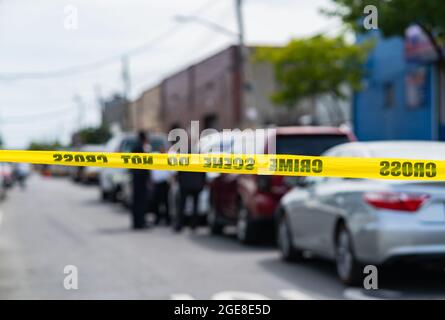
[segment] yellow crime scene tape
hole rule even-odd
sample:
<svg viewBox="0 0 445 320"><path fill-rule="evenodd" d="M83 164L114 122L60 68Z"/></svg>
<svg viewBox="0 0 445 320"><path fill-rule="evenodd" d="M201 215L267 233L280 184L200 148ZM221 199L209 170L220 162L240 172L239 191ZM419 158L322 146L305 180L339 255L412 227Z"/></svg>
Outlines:
<svg viewBox="0 0 445 320"><path fill-rule="evenodd" d="M353 178L412 180L445 180L445 161L428 160L365 158L321 157L290 155L201 154L118 153L90 152L44 151L0 150L0 162L24 163L75 166L86 166L137 169L186 171L268 175L336 177Z"/></svg>

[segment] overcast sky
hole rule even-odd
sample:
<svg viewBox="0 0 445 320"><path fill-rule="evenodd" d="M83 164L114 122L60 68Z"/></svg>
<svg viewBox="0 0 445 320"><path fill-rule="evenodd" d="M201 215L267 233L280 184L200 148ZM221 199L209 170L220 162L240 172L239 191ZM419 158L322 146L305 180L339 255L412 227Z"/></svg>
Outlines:
<svg viewBox="0 0 445 320"><path fill-rule="evenodd" d="M215 52L234 42L230 37L197 24L179 24L172 18L176 15L186 15L199 11L199 16L235 30L234 0L38 0L0 0L0 133L9 148L25 148L31 140L48 141L58 139L65 143L69 141L69 137L79 124L78 113L74 97L79 95L85 106L85 115L82 125L98 124L99 116L95 95L98 87L103 97L123 89L119 57L125 52L149 43L146 50L130 57L131 96L136 97L145 89L157 83L165 76ZM284 44L293 37L308 36L320 31L338 29L339 23L320 14L319 9L330 5L330 0L245 0L244 8L246 39L248 44ZM83 73L62 72L62 76L42 78L42 74L106 60L110 63ZM64 24L67 18L66 7L72 5L78 10L78 30L66 29ZM26 77L12 77L18 74Z"/></svg>

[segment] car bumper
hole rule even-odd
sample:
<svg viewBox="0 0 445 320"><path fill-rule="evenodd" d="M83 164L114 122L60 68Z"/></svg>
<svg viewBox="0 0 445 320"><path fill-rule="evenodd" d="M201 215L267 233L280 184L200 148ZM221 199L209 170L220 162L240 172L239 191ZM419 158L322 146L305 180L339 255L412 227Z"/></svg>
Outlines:
<svg viewBox="0 0 445 320"><path fill-rule="evenodd" d="M356 230L353 236L354 242L355 254L360 261L377 264L382 264L394 262L400 260L418 260L434 258L445 258L445 222L421 222L417 217L413 216L406 217L407 214L390 213L378 213L383 216L375 221L364 225Z"/></svg>

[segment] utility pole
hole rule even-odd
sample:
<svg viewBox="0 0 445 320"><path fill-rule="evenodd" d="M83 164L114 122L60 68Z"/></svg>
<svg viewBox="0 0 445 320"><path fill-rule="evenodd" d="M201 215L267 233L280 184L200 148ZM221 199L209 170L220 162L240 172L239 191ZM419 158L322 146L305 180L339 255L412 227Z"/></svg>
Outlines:
<svg viewBox="0 0 445 320"><path fill-rule="evenodd" d="M240 94L239 119L240 124L243 126L245 125L246 103L245 99L246 93L245 79L246 74L245 69L245 54L244 31L244 25L242 7L242 0L234 0L236 1L235 5L238 34L238 50L237 61L239 73L240 81Z"/></svg>
<svg viewBox="0 0 445 320"><path fill-rule="evenodd" d="M78 109L78 114L77 123L78 130L79 132L82 128L84 120L85 110L84 104L82 98L78 95L76 94L73 99Z"/></svg>
<svg viewBox="0 0 445 320"><path fill-rule="evenodd" d="M82 142L80 141L78 133L82 130L84 119L85 110L83 101L80 95L76 94L73 98L74 102L77 106L78 110L77 127L77 134L72 135L72 144L75 148L80 146Z"/></svg>
<svg viewBox="0 0 445 320"><path fill-rule="evenodd" d="M122 57L122 77L124 88L124 97L127 101L130 97L131 85L130 77L129 62L129 57L126 55Z"/></svg>
<svg viewBox="0 0 445 320"><path fill-rule="evenodd" d="M238 57L238 64L240 73L241 95L240 111L241 117L240 121L243 125L247 125L246 118L253 118L248 120L256 120L256 110L250 110L253 106L249 102L251 86L249 76L248 67L249 69L248 60L248 55L249 53L245 43L245 33L243 11L243 0L235 0L236 16L238 32L238 44L239 48Z"/></svg>
<svg viewBox="0 0 445 320"><path fill-rule="evenodd" d="M243 3L243 0L235 0L236 2L236 16L238 28L238 36L239 40L240 52L241 62L243 62L244 58L245 45L244 34L244 23L242 7Z"/></svg>
<svg viewBox="0 0 445 320"><path fill-rule="evenodd" d="M97 84L96 86L95 84L94 90L97 103L99 116L100 120L100 124L103 125L104 123L103 119L104 107L104 100L102 96L102 93L101 86Z"/></svg>

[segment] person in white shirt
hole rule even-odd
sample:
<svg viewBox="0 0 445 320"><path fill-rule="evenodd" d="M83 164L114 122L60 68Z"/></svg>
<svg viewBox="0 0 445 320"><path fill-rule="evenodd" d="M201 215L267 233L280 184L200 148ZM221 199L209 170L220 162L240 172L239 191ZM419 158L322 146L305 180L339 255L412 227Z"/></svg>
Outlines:
<svg viewBox="0 0 445 320"><path fill-rule="evenodd" d="M158 225L161 221L162 217L168 226L170 223L169 207L168 198L170 183L170 179L172 175L171 171L163 170L151 170L151 180L153 184L153 200L152 198L153 211L156 215L155 224Z"/></svg>

